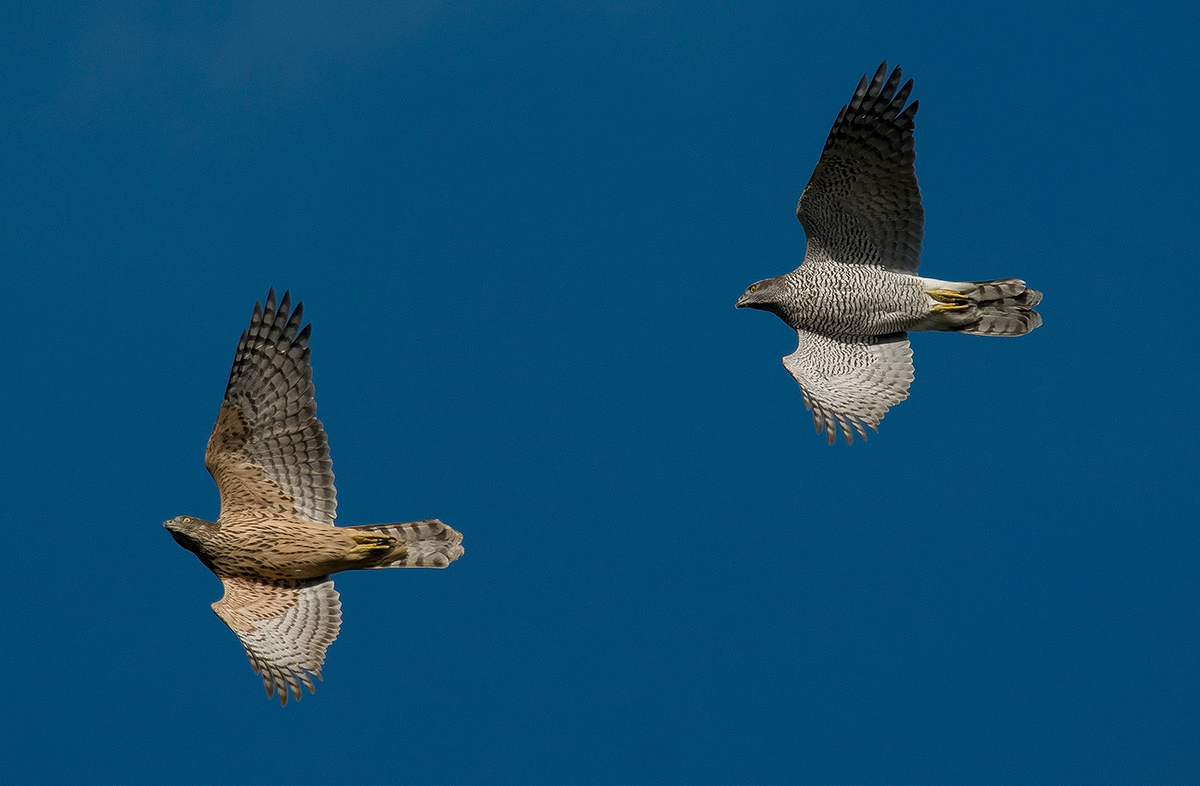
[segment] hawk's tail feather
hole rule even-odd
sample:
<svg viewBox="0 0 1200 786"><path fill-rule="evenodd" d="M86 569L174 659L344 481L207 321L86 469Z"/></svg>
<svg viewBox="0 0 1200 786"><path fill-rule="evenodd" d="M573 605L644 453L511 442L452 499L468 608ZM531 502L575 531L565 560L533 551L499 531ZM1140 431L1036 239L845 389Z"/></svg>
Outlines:
<svg viewBox="0 0 1200 786"><path fill-rule="evenodd" d="M1003 336L1008 337L1025 335L1041 325L1042 319L1038 312L1028 308L985 305L974 309L975 321L958 329L959 332L977 335Z"/></svg>
<svg viewBox="0 0 1200 786"><path fill-rule="evenodd" d="M1027 286L1023 280L1015 278L993 280L970 282L949 282L932 279L922 279L931 298L931 314L915 329L952 331L977 335L1000 336L1022 336L1042 325L1042 318L1034 309L1042 299L1042 293Z"/></svg>
<svg viewBox="0 0 1200 786"><path fill-rule="evenodd" d="M380 533L395 539L398 545L378 563L369 567L374 568L425 567L444 568L464 553L461 533L437 519L410 522L354 526L348 529Z"/></svg>
<svg viewBox="0 0 1200 786"><path fill-rule="evenodd" d="M1013 305L1019 305L1032 308L1042 299L1042 293L1036 290L1030 289L1023 280L1015 278L1007 278L995 280L972 282L966 282L963 291L972 302L983 305L1003 301L1011 301Z"/></svg>
<svg viewBox="0 0 1200 786"><path fill-rule="evenodd" d="M976 289L967 292L973 307L968 313L974 315L974 320L958 328L959 332L978 335L1003 336L1020 336L1030 332L1042 324L1042 317L1033 309L1041 300L1043 295L1040 291L1029 288L1023 280L1014 278L968 283Z"/></svg>

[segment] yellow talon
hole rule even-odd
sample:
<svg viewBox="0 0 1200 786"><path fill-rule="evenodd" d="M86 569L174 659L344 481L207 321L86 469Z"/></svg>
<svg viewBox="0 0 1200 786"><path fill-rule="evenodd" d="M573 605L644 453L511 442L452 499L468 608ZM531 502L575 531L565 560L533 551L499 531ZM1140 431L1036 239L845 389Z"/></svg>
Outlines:
<svg viewBox="0 0 1200 786"><path fill-rule="evenodd" d="M941 289L932 289L925 292L937 301L944 303L956 305L961 305L967 303L968 298L965 294L953 290ZM940 313L938 312L935 307L935 313Z"/></svg>
<svg viewBox="0 0 1200 786"><path fill-rule="evenodd" d="M965 303L957 304L938 303L932 306L931 313L936 314L958 311L962 311L968 309L969 305Z"/></svg>
<svg viewBox="0 0 1200 786"><path fill-rule="evenodd" d="M358 545L351 549L350 554L367 554L387 552L391 549L395 539L386 535L382 535L362 533L355 533L351 536Z"/></svg>

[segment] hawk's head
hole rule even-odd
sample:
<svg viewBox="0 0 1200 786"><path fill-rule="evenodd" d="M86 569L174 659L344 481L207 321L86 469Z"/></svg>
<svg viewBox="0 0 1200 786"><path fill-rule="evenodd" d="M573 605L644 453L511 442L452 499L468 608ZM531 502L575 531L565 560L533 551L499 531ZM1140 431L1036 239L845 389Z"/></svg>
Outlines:
<svg viewBox="0 0 1200 786"><path fill-rule="evenodd" d="M783 298L785 288L782 281L782 277L776 277L756 282L749 286L737 300L735 308L748 307L778 313L778 308Z"/></svg>
<svg viewBox="0 0 1200 786"><path fill-rule="evenodd" d="M203 554L205 545L217 528L216 524L199 518L184 516L178 516L163 523L164 528L168 530L179 544L196 554Z"/></svg>

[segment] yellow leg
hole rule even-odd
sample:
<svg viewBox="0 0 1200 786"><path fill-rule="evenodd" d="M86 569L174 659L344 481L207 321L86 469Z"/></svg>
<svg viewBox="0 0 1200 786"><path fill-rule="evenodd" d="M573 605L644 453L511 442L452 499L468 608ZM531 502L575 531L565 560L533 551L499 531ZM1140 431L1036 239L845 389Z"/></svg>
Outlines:
<svg viewBox="0 0 1200 786"><path fill-rule="evenodd" d="M366 555L383 553L390 551L396 540L388 535L357 532L352 534L352 537L357 544L349 553Z"/></svg>
<svg viewBox="0 0 1200 786"><path fill-rule="evenodd" d="M958 291L943 289L932 289L925 292L937 301L944 303L956 305L964 304L968 302L968 297L964 294Z"/></svg>
<svg viewBox="0 0 1200 786"><path fill-rule="evenodd" d="M925 290L928 295L938 302L931 309L931 313L936 314L965 310L969 308L969 300L967 296L960 292L944 289Z"/></svg>
<svg viewBox="0 0 1200 786"><path fill-rule="evenodd" d="M963 311L969 308L969 304L952 304L938 303L931 307L931 313L936 314L958 311Z"/></svg>

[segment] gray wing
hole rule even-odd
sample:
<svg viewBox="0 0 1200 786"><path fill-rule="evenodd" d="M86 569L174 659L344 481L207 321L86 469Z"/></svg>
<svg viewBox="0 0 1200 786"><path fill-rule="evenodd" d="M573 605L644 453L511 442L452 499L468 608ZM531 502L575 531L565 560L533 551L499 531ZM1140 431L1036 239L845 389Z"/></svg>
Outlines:
<svg viewBox="0 0 1200 786"><path fill-rule="evenodd" d="M799 383L806 408L812 410L817 433L825 432L830 445L836 440L835 421L849 445L854 441L851 428L866 440L865 425L875 430L888 409L906 398L913 376L912 351L905 333L835 338L800 330L798 346L794 353L782 359L784 366Z"/></svg>
<svg viewBox="0 0 1200 786"><path fill-rule="evenodd" d="M331 579L327 577L301 581L266 582L238 577L224 577L225 596L211 606L215 613L235 632L245 649L254 671L262 677L269 698L277 693L281 704L286 705L289 690L298 701L301 697L301 683L314 693L313 677L319 679L327 648L336 639L341 623L340 599Z"/></svg>
<svg viewBox="0 0 1200 786"><path fill-rule="evenodd" d="M336 494L326 435L316 413L308 342L312 324L299 331L303 316L302 302L289 317L290 297L286 291L277 310L274 289L270 289L264 310L256 301L249 328L241 336L222 405L206 450L206 464L221 493L221 517L240 514L261 515L265 509L294 514L315 522L332 524L336 514Z"/></svg>
<svg viewBox="0 0 1200 786"><path fill-rule="evenodd" d="M899 88L902 70L897 67L884 83L887 65L884 61L870 82L863 76L850 103L838 115L813 174L799 199L796 213L806 232L809 248L806 259L830 259L839 263L872 265L912 274L917 273L923 235L923 210L914 168L914 119L919 102L903 107L912 89L912 79Z"/></svg>

